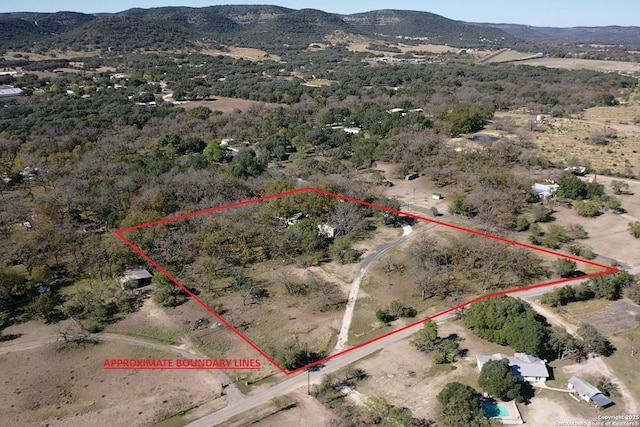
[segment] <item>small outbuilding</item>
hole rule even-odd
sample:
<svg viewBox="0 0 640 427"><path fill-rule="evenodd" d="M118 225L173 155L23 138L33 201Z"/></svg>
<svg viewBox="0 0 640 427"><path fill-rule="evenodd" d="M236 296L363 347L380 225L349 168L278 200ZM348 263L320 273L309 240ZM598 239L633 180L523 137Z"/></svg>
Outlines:
<svg viewBox="0 0 640 427"><path fill-rule="evenodd" d="M338 228L336 225L327 223L323 223L318 225L319 234L323 235L328 238L333 238L337 237L338 233Z"/></svg>
<svg viewBox="0 0 640 427"><path fill-rule="evenodd" d="M567 388L572 391L574 396L592 404L594 406L599 409L603 409L614 404L614 402L612 401L595 387L581 378L573 375L568 381Z"/></svg>
<svg viewBox="0 0 640 427"><path fill-rule="evenodd" d="M146 286L151 284L152 276L147 270L141 267L137 267L130 269L126 270L123 275L119 278L119 282L122 289L135 289Z"/></svg>
<svg viewBox="0 0 640 427"><path fill-rule="evenodd" d="M8 85L0 85L0 98L9 98L21 96L23 92L20 88L16 88Z"/></svg>

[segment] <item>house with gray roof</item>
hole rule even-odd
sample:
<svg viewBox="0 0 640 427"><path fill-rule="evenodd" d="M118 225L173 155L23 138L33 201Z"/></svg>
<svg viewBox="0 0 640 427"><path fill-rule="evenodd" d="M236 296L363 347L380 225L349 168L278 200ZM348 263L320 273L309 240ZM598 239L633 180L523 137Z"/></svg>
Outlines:
<svg viewBox="0 0 640 427"><path fill-rule="evenodd" d="M502 360L506 359L514 375L518 381L537 382L544 382L550 377L549 372L546 366L546 361L535 356L524 353L514 353L513 357L498 353L491 355L480 355L476 356L478 370L480 371L485 363L491 360Z"/></svg>
<svg viewBox="0 0 640 427"><path fill-rule="evenodd" d="M599 409L603 409L614 404L614 403L598 389L578 376L572 376L568 381L567 388L573 392L573 395L593 405Z"/></svg>
<svg viewBox="0 0 640 427"><path fill-rule="evenodd" d="M0 98L9 98L16 97L22 95L23 91L19 88L17 88L7 85L0 85Z"/></svg>

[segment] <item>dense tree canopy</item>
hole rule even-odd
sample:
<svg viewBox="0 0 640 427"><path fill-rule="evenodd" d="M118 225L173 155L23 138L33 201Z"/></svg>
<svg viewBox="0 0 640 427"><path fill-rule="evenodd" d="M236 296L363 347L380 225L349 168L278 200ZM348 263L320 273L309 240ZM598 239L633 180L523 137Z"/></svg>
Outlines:
<svg viewBox="0 0 640 427"><path fill-rule="evenodd" d="M478 385L490 395L498 398L502 400L515 400L522 401L521 387L512 371L506 359L501 360L491 360L485 363L482 367L478 381Z"/></svg>
<svg viewBox="0 0 640 427"><path fill-rule="evenodd" d="M458 382L453 382L448 384L437 394L437 399L441 406L441 410L439 418L443 425L449 427L466 427L470 426L487 427L492 425L490 421L485 417L480 402L480 395L476 390L469 386Z"/></svg>
<svg viewBox="0 0 640 427"><path fill-rule="evenodd" d="M518 351L540 356L545 355L547 351L548 329L541 321L536 312L524 301L503 295L482 300L473 304L464 315L464 324L474 332L478 337L503 345L507 345Z"/></svg>

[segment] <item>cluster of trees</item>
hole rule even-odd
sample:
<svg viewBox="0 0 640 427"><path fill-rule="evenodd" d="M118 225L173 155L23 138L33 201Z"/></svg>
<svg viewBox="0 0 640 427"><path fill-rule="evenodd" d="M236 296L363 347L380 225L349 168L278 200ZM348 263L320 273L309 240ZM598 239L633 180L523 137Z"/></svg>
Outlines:
<svg viewBox="0 0 640 427"><path fill-rule="evenodd" d="M415 245L413 255L415 261L413 267L416 279L416 285L425 299L436 296L444 297L460 295L471 290L502 288L548 276L549 272L540 259L529 251L519 247L510 246L498 241L471 235L463 235L443 242L429 236Z"/></svg>
<svg viewBox="0 0 640 427"><path fill-rule="evenodd" d="M589 255L588 250L590 249L573 242L576 240L580 240L588 238L588 234L580 224L571 224L566 228L557 224L550 224L543 229L540 225L534 223L528 226L529 234L529 241L534 244L544 246L553 249L557 249L567 244L570 252L578 252L575 254L580 254Z"/></svg>
<svg viewBox="0 0 640 427"><path fill-rule="evenodd" d="M271 352L280 366L287 370L291 371L307 365L316 361L323 359L326 355L323 351L319 351L308 344L292 338L287 340L278 348Z"/></svg>
<svg viewBox="0 0 640 427"><path fill-rule="evenodd" d="M412 318L416 316L417 312L414 308L408 306L404 303L397 300L395 300L390 303L386 309L380 309L376 310L376 318L380 321L384 323L388 323L395 320L399 318Z"/></svg>
<svg viewBox="0 0 640 427"><path fill-rule="evenodd" d="M484 414L480 401L481 395L473 388L465 384L457 382L453 382L448 384L437 394L437 399L441 406L441 410L439 420L444 426L451 427L465 427L469 426L486 427L490 427L494 425Z"/></svg>
<svg viewBox="0 0 640 427"><path fill-rule="evenodd" d="M337 425L338 420L349 425L369 425L415 427L431 427L436 425L432 421L413 417L411 412L408 408L395 406L382 397L370 397L359 409L346 399L341 389L345 387L355 388L359 382L369 377L363 370L356 368L350 368L341 375L326 375L318 386L314 387L312 394L322 403L332 410L337 419L335 423L331 420L330 425Z"/></svg>
<svg viewBox="0 0 640 427"><path fill-rule="evenodd" d="M607 356L613 353L614 349L608 340L604 337L591 325L582 325L577 332L577 336L571 335L563 328L556 327L552 328L547 324L545 319L540 316L524 301L504 295L483 300L473 304L465 313L463 319L464 324L472 330L478 337L503 345L507 345L517 351L551 359L558 358L571 357L577 360L581 360L591 354Z"/></svg>
<svg viewBox="0 0 640 427"><path fill-rule="evenodd" d="M431 320L424 323L423 329L414 335L412 343L418 350L427 353L433 353L433 363L438 364L454 363L464 352L460 347L457 336L451 336L442 338L438 336L437 325Z"/></svg>
<svg viewBox="0 0 640 427"><path fill-rule="evenodd" d="M574 210L581 216L590 217L594 217L602 213L603 208L618 210L622 207L620 201L614 197L605 194L604 186L596 182L585 182L579 178L573 175L565 175L558 183L559 187L556 194L557 197L574 200L573 205Z"/></svg>
<svg viewBox="0 0 640 427"><path fill-rule="evenodd" d="M494 107L489 105L480 106L467 103L461 103L456 105L450 110L441 113L441 118L445 125L445 133L453 137L460 136L458 135L473 133L482 130L484 127L493 116L494 112Z"/></svg>
<svg viewBox="0 0 640 427"><path fill-rule="evenodd" d="M471 305L463 317L464 324L477 336L486 340L511 347L516 351L536 355L543 355L547 354L548 330L545 324L538 314L524 301L503 295L482 300Z"/></svg>
<svg viewBox="0 0 640 427"><path fill-rule="evenodd" d="M596 298L604 298L610 300L616 300L621 298L626 289L631 296L633 290L638 287L639 282L637 277L632 275L625 271L612 274L594 277L576 287L568 285L554 290L544 295L543 302L552 307L564 306L572 302L585 301Z"/></svg>

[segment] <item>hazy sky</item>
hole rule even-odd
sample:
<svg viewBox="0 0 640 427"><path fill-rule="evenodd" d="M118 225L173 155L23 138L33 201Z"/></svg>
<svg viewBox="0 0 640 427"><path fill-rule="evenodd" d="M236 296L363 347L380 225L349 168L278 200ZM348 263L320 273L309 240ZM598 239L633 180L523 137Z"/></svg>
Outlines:
<svg viewBox="0 0 640 427"><path fill-rule="evenodd" d="M640 26L640 2L636 0L472 0L379 0L360 1L330 0L225 0L115 0L103 1L79 0L0 0L0 12L26 11L35 12L51 12L63 10L89 13L100 12L117 12L136 7L186 6L199 7L223 4L272 4L296 9L313 8L335 13L347 14L382 9L396 9L428 11L453 19L476 22L513 23L541 26L598 26L611 25Z"/></svg>

